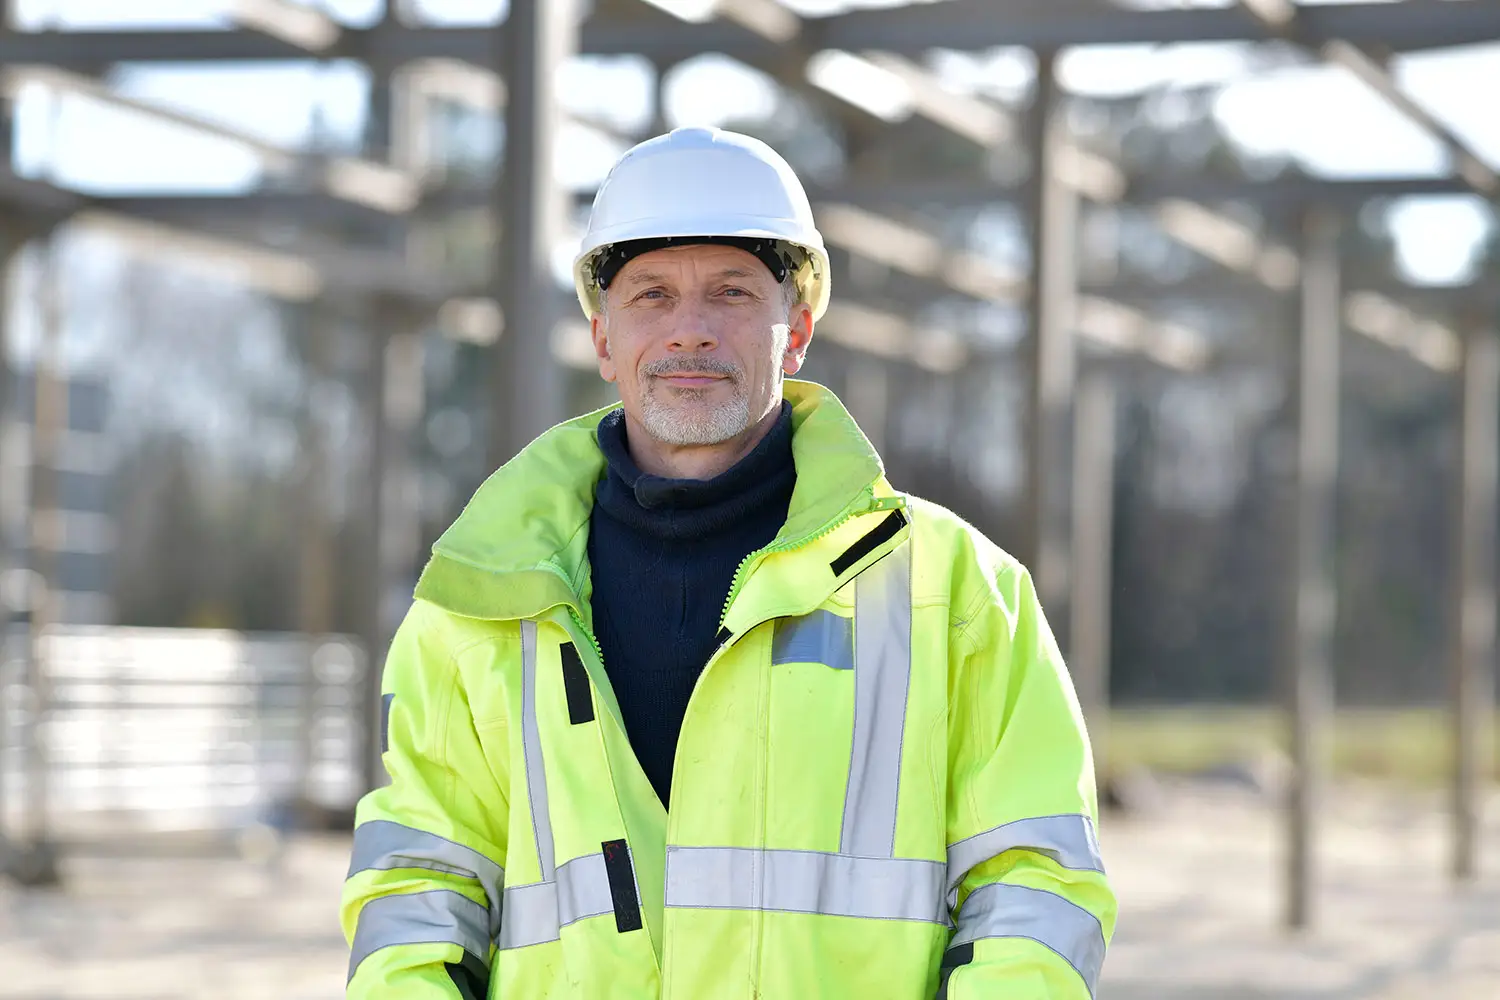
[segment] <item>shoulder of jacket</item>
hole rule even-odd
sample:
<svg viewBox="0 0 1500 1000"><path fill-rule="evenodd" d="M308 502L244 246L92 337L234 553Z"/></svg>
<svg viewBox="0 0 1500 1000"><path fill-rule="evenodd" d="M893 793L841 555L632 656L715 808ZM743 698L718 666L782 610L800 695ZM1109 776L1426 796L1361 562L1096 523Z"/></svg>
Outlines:
<svg viewBox="0 0 1500 1000"><path fill-rule="evenodd" d="M513 621L496 621L463 616L432 601L419 597L413 600L401 625L401 629L413 631L415 641L451 663L466 651L480 645L495 642L516 641L519 635L518 624Z"/></svg>
<svg viewBox="0 0 1500 1000"><path fill-rule="evenodd" d="M937 557L951 560L956 567L971 568L987 574L1003 574L1018 571L1024 572L1024 568L1016 557L1001 547L965 518L941 504L916 496L908 495L908 511L914 534L930 551L936 546Z"/></svg>
<svg viewBox="0 0 1500 1000"><path fill-rule="evenodd" d="M947 596L951 628L956 642L973 645L980 642L985 631L1001 621L1011 628L1031 586L1028 569L1015 556L998 545L973 524L945 506L917 497L910 497L909 511L917 553L916 558L931 586L940 587Z"/></svg>

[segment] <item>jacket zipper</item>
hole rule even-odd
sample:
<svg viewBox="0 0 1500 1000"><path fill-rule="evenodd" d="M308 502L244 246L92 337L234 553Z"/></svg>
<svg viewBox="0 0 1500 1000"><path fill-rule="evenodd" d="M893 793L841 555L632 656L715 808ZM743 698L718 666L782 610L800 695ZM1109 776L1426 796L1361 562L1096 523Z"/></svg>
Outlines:
<svg viewBox="0 0 1500 1000"><path fill-rule="evenodd" d="M812 543L837 529L854 517L869 513L876 513L905 506L905 500L900 497L872 499L868 506L862 506L858 509L846 508L844 513L810 533L799 538L771 544L748 555L741 561L733 577L722 608L719 623L722 632L729 609L744 583L750 566L767 556L793 550ZM715 654L727 643L727 639L714 649ZM865 495L870 497L871 491L866 489ZM713 660L712 654L708 663Z"/></svg>

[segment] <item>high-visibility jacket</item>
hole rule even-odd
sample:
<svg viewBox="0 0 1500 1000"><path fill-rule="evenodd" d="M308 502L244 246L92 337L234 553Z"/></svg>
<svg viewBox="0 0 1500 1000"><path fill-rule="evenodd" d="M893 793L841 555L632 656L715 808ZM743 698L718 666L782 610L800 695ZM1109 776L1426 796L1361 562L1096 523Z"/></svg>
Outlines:
<svg viewBox="0 0 1500 1000"><path fill-rule="evenodd" d="M390 650L384 674L383 758L390 782L360 800L341 918L351 949L348 997L372 1000L589 997L682 1000L1042 1000L1089 998L1115 925L1116 903L1099 858L1091 751L1076 696L1025 569L952 513L891 488L867 440L831 392L808 382L788 381L797 481L784 527L771 544L744 559L725 598L719 642L698 679L681 726L667 811L632 753L591 627L586 537L595 485L605 469L594 435L603 410L552 428L494 474L437 543Z"/></svg>

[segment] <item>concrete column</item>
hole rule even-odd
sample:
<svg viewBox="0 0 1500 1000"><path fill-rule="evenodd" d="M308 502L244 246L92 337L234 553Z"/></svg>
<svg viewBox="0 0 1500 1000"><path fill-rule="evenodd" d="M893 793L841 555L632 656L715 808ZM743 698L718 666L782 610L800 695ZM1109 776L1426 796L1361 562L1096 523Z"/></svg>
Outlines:
<svg viewBox="0 0 1500 1000"><path fill-rule="evenodd" d="M1067 483L1075 373L1074 327L1077 295L1076 261L1078 196L1060 177L1056 161L1066 136L1059 112L1060 94L1054 73L1055 52L1037 52L1037 89L1027 123L1035 155L1030 193L1031 201L1033 278L1029 306L1029 327L1025 350L1029 378L1025 502L1026 543L1024 560L1033 575L1045 610L1059 626L1068 594L1069 557Z"/></svg>
<svg viewBox="0 0 1500 1000"><path fill-rule="evenodd" d="M1073 488L1073 562L1069 664L1089 728L1097 772L1104 772L1109 692L1110 623L1112 570L1114 466L1116 451L1116 393L1112 379L1106 371L1093 371L1080 381L1075 420Z"/></svg>
<svg viewBox="0 0 1500 1000"><path fill-rule="evenodd" d="M490 465L497 468L563 415L562 374L552 354L552 333L563 297L552 276L551 256L567 220L565 198L556 181L555 147L563 116L557 93L558 69L577 50L578 18L575 0L512 0L508 18L499 29L498 67L508 91L503 162L492 197L501 235L498 248L497 294L504 316L504 327L494 353L494 398L489 448Z"/></svg>
<svg viewBox="0 0 1500 1000"><path fill-rule="evenodd" d="M1460 371L1461 409L1459 432L1460 446L1454 494L1449 627L1455 750L1453 784L1454 835L1452 869L1455 878L1469 880L1479 875L1484 798L1488 780L1493 733L1496 593L1495 539L1497 475L1497 454L1500 450L1500 341L1488 324L1470 323L1465 331L1463 365Z"/></svg>
<svg viewBox="0 0 1500 1000"><path fill-rule="evenodd" d="M1339 220L1329 211L1314 207L1304 216L1299 338L1293 379L1296 420L1296 466L1290 515L1290 578L1287 655L1284 667L1294 766L1287 813L1286 922L1295 929L1312 924L1318 869L1316 861L1316 830L1321 818L1334 701L1332 647L1336 608L1333 554L1340 390L1340 303Z"/></svg>

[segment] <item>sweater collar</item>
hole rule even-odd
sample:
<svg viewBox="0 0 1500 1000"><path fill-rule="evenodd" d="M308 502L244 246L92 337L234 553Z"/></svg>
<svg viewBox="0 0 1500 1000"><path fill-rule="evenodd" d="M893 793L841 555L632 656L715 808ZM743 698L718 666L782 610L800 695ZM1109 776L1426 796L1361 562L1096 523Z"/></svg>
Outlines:
<svg viewBox="0 0 1500 1000"><path fill-rule="evenodd" d="M784 511L796 478L792 447L792 406L783 399L776 422L748 454L718 476L705 480L671 478L644 473L630 454L623 410L617 409L601 419L596 438L608 466L595 496L597 508L634 529L666 538L679 538L717 531L777 500Z"/></svg>

